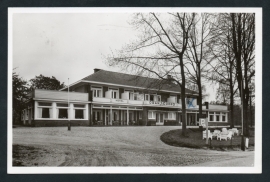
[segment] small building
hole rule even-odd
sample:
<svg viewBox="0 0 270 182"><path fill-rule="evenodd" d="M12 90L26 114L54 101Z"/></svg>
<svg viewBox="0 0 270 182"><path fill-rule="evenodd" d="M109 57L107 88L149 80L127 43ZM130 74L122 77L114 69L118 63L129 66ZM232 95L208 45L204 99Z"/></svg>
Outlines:
<svg viewBox="0 0 270 182"><path fill-rule="evenodd" d="M181 125L182 106L179 86L171 81L167 81L163 80L109 71L98 69L94 69L94 73L70 85L69 88L64 88L59 91L45 90L41 90L37 89L29 94L29 98L28 107L22 113L21 121L24 125L39 126L67 126L69 119L72 126L93 126L97 125L108 126L118 125L122 126L129 125L139 125L143 126L150 125ZM209 125L229 125L228 120L228 111L227 106L217 105L209 105L207 104L203 106L203 115L208 114L209 121ZM187 126L194 126L199 125L198 108L197 101L198 93L192 90L186 89Z"/></svg>

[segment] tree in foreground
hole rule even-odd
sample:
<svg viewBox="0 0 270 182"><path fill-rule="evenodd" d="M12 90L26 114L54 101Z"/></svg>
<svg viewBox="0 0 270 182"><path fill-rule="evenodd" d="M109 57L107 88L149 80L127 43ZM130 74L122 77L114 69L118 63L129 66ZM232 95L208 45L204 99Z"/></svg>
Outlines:
<svg viewBox="0 0 270 182"><path fill-rule="evenodd" d="M250 87L248 87L252 84L252 80L255 75L255 17L255 13L230 13L229 17L232 23L232 27L230 27L230 31L232 36L232 50L234 54L236 63L236 78L238 85L238 90L239 88L244 114L243 112L244 130L244 135L249 137L248 114L248 107L249 97L250 91L249 93Z"/></svg>
<svg viewBox="0 0 270 182"><path fill-rule="evenodd" d="M138 40L124 46L122 50L112 53L107 59L110 66L118 66L129 72L135 73L137 75L142 75L156 78L167 81L172 81L179 85L180 93L181 91L182 115L182 135L186 136L186 105L185 101L186 93L185 86L186 88L186 72L184 55L187 50L189 36L193 23L194 23L195 13L171 13L165 14L147 13L136 13L133 18L132 25L142 33L138 36Z"/></svg>
<svg viewBox="0 0 270 182"><path fill-rule="evenodd" d="M16 72L13 72L12 75L12 95L13 103L12 107L13 115L13 124L18 123L20 120L21 111L26 107L25 102L27 99L27 94L29 89L28 89L27 85L27 81L22 79Z"/></svg>

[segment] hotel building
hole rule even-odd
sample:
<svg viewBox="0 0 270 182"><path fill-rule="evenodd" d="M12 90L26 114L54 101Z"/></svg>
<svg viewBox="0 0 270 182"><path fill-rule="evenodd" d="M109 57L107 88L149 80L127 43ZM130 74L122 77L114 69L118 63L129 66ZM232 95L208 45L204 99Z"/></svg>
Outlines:
<svg viewBox="0 0 270 182"><path fill-rule="evenodd" d="M98 69L94 69L94 73L70 85L69 88L64 88L58 91L35 89L29 96L28 107L22 111L21 120L24 125L37 126L67 126L69 119L72 126L93 126L97 125L110 126L139 125L143 126L150 125L182 125L181 121L182 107L179 86L172 82L145 77L126 74ZM228 120L228 111L227 106L217 105L209 105L207 102L203 107L203 114L208 115L209 121L209 125L229 125ZM198 93L186 88L187 126L197 126L199 122L197 101Z"/></svg>

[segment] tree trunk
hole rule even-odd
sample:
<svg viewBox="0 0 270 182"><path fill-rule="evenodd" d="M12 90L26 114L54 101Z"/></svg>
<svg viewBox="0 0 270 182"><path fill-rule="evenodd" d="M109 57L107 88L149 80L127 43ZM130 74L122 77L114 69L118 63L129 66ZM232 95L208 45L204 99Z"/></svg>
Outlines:
<svg viewBox="0 0 270 182"><path fill-rule="evenodd" d="M198 65L198 70L199 74L198 81L198 88L199 94L198 98L199 112L199 118L203 117L202 116L202 91L201 80L200 65Z"/></svg>
<svg viewBox="0 0 270 182"><path fill-rule="evenodd" d="M243 119L244 123L243 122L244 126L244 136L249 136L249 128L248 115L248 111L247 113L248 107L248 99L249 101L248 97L246 98L244 98L244 104L243 109L244 107L244 111L243 115L244 115Z"/></svg>
<svg viewBox="0 0 270 182"><path fill-rule="evenodd" d="M185 88L185 76L183 60L183 55L180 55L179 58L180 62L181 76L181 82L182 80L181 87L181 94L182 110L182 134L183 136L187 136L186 129L187 118L186 117L186 107L185 94L186 96L185 91L186 91Z"/></svg>

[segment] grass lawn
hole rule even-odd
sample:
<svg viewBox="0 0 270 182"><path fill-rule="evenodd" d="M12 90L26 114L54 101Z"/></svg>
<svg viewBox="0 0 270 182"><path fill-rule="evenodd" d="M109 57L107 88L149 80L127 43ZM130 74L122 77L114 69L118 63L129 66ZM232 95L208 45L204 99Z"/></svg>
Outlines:
<svg viewBox="0 0 270 182"><path fill-rule="evenodd" d="M232 137L232 141L230 140L218 140L214 137L212 141L209 140L209 142L207 146L205 138L203 141L202 136L202 132L198 129L187 129L187 130L189 137L185 137L181 135L182 131L181 129L176 129L178 130L172 130L168 132L163 133L160 138L163 142L169 145L174 146L180 147L197 148L208 148L220 150L226 150L228 149L239 150L241 142L241 136L236 136L236 135ZM249 144L249 148L253 149L254 145L254 130L250 130ZM210 132L213 132L214 128L211 128ZM211 143L211 148L210 145L210 141Z"/></svg>

